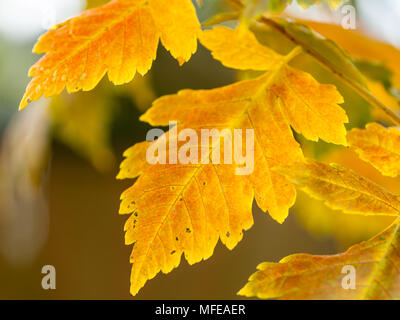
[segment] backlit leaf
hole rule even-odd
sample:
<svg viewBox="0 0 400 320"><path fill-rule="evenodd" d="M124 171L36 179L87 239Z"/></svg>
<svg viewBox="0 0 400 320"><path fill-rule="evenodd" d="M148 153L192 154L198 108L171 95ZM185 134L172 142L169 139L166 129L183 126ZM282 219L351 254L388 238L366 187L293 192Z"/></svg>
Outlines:
<svg viewBox="0 0 400 320"><path fill-rule="evenodd" d="M303 227L319 239L323 238L328 239L334 238L338 240L341 250L361 241L371 238L386 228L394 221L395 217L391 216L371 215L366 216L362 215L347 214L340 210L334 210L328 207L321 201L311 197L303 192L298 192L295 205L292 213ZM369 163L362 161L356 153L351 148L338 148L338 149L327 153L320 159L326 163L337 163L347 167L355 171L360 175L383 187L394 194L400 194L400 179L395 179L383 176L380 172L372 167ZM303 146L304 153L306 153Z"/></svg>
<svg viewBox="0 0 400 320"><path fill-rule="evenodd" d="M270 298L287 299L400 299L400 271L398 267L400 263L400 222L398 218L391 226L381 233L369 240L353 246L346 252L334 255L319 255L297 254L286 257L278 263L263 263L258 266L258 271L252 275L244 288L240 290L238 294L250 297L256 296L266 299ZM352 268L355 272L355 287L348 289L342 284L349 269L343 267Z"/></svg>
<svg viewBox="0 0 400 320"><path fill-rule="evenodd" d="M191 0L171 0L167 2L163 0L114 0L103 6L87 10L77 17L69 20L57 26L41 37L34 48L34 53L47 53L29 70L29 76L33 77L20 104L21 110L31 101L39 99L42 95L49 97L59 94L66 87L68 92L75 92L81 90L88 91L94 88L107 71L110 80L115 84L122 84L132 80L136 72L143 75L149 70L156 55L159 38L165 47L180 64L188 61L197 48L197 37L200 31L200 26Z"/></svg>
<svg viewBox="0 0 400 320"><path fill-rule="evenodd" d="M227 67L242 70L248 70L248 69L261 71L273 69L275 65L282 60L282 56L276 53L272 50L260 44L253 33L246 28L241 26L235 31L227 27L217 26L210 30L202 32L200 38L203 45L210 49L214 58L222 62Z"/></svg>
<svg viewBox="0 0 400 320"><path fill-rule="evenodd" d="M200 134L201 129L226 129L225 138L236 129L254 129L254 170L248 175L236 175L237 164L213 164L210 152L215 148L215 144L205 151L210 163L188 164L160 164L150 165L146 160L146 151L164 139L170 144L178 133L169 132L154 142L145 142L134 146L125 153L127 159L122 163L119 178L138 178L134 185L123 193L120 213L131 214L125 226L127 244L134 244L132 255L131 293L135 295L143 285L160 271L167 273L179 265L182 252L190 264L210 257L219 238L231 250L243 237L243 230L250 228L253 222L251 208L254 197L261 209L268 212L278 222L283 222L295 200L295 187L283 176L271 169L276 166L298 162L303 159L302 152L292 133L290 126L309 139L316 140L320 139L339 144L346 144L344 123L348 120L346 114L338 105L343 99L334 86L319 84L311 75L288 66L288 61L300 52L297 48L285 57L268 50L264 50L245 29L239 30L217 28L206 32L202 40L222 61L233 67L267 69L272 70L257 78L210 90L184 90L174 95L165 96L155 101L152 107L140 118L154 126L167 126L170 121L177 121L177 131L189 128ZM230 42L234 48L243 38L249 45L243 49L243 61L237 56L223 55L220 51ZM245 61L255 49L250 46L255 47L265 59L275 60L274 65L257 60L253 63ZM198 141L189 141L199 158L202 148ZM172 149L181 148L182 141ZM243 155L247 151L243 145Z"/></svg>
<svg viewBox="0 0 400 320"><path fill-rule="evenodd" d="M293 128L310 140L317 141L319 137L328 142L346 145L346 142L343 123L349 121L342 108L337 108L337 104L343 103L343 99L332 85L320 85L308 74L286 66L278 75L271 86L271 90L280 98L285 108L287 116ZM254 35L244 28L239 28L235 30L225 27L216 27L211 30L203 32L200 38L202 44L210 50L215 58L221 61L223 65L237 69L268 70L274 67L282 56L259 44ZM234 44L241 46L240 55L228 48ZM321 105L331 106L328 108L320 108Z"/></svg>
<svg viewBox="0 0 400 320"><path fill-rule="evenodd" d="M378 215L390 215L395 216L399 215L400 205L400 199L383 188L343 166L335 164L330 165L312 160L306 160L302 163L298 163L287 166L283 166L277 170L286 176L302 190L317 199L324 201L324 203L333 209L338 209L351 214Z"/></svg>
<svg viewBox="0 0 400 320"><path fill-rule="evenodd" d="M370 163L383 174L388 176L395 177L399 175L400 171L400 130L394 127L386 128L376 123L369 123L364 130L355 128L348 133L348 137L349 145L359 154L360 158Z"/></svg>

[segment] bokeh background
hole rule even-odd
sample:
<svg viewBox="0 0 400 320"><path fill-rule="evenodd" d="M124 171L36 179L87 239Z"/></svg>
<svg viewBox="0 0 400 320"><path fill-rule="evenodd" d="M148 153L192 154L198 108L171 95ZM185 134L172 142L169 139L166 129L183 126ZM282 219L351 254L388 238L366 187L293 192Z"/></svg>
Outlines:
<svg viewBox="0 0 400 320"><path fill-rule="evenodd" d="M54 99L41 99L19 113L16 108L28 82L27 70L39 58L30 51L38 36L51 26L79 13L88 5L92 6L107 1L61 0L0 0L0 132L1 138L0 161L0 299L237 299L236 293L261 261L278 261L285 256L294 253L330 254L344 250L351 244L367 239L391 221L385 218L354 218L326 209L318 202L299 194L298 202L286 222L281 226L254 206L254 226L245 233L244 240L231 252L219 243L214 254L209 260L190 266L183 259L180 267L167 275L159 275L148 283L135 298L129 295L130 253L131 247L124 245L123 225L126 217L118 215L120 193L133 182L115 180L123 151L135 143L144 140L149 126L137 120L140 115L156 97L186 88L211 88L228 84L249 75L236 73L213 60L207 50L201 48L190 62L181 67L161 47L152 71L144 77L137 76L133 83L115 88L105 78L93 92L69 95L65 93ZM400 0L363 0L352 2L357 10L357 32L400 48ZM349 150L329 150L329 160L343 163L400 194L400 181L393 179L383 178L370 166L361 162ZM333 11L326 6L312 7L306 11L294 4L284 13L301 19L338 24L342 16L340 9ZM55 265L57 278L57 289L46 291L41 288L42 266ZM348 112L358 125L369 121L369 115L358 110L369 110L360 102ZM223 9L215 1L209 0L199 10L201 20ZM297 64L315 71L320 78L330 82L335 82L307 60L299 60ZM315 145L304 146L324 159L326 146L322 146L317 153ZM338 83L338 87L344 95L351 95Z"/></svg>

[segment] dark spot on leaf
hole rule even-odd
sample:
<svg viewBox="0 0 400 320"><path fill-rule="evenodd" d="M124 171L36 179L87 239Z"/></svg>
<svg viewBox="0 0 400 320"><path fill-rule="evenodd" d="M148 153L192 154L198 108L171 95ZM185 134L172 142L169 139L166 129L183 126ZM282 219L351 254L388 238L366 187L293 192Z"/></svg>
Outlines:
<svg viewBox="0 0 400 320"><path fill-rule="evenodd" d="M191 233L191 232L190 228L186 228L186 233Z"/></svg>

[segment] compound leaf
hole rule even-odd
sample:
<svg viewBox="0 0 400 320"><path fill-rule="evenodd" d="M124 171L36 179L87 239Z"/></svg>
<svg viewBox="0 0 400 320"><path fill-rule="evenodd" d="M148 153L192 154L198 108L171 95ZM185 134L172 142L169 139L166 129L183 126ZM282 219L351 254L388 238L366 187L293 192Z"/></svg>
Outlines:
<svg viewBox="0 0 400 320"><path fill-rule="evenodd" d="M400 208L400 199L388 191L351 170L340 165L334 164L330 165L308 159L303 162L277 168L278 171L286 176L302 190L317 199L324 201L326 205L334 209L342 210L347 213L353 214L376 215L387 215L398 216Z"/></svg>

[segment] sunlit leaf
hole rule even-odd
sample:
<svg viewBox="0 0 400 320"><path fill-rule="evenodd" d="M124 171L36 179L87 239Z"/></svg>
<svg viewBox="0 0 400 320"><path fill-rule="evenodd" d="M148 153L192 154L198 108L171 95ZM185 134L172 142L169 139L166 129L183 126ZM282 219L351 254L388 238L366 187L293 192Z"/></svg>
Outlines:
<svg viewBox="0 0 400 320"><path fill-rule="evenodd" d="M255 296L265 299L271 298L286 299L400 299L400 272L398 266L400 262L400 222L398 218L393 224L380 234L365 242L355 245L345 252L334 255L319 255L297 254L286 257L278 263L263 263L258 266L258 271L251 276L246 286L239 291L240 295L251 297ZM342 284L350 270L355 272L354 287L349 288Z"/></svg>
<svg viewBox="0 0 400 320"><path fill-rule="evenodd" d="M388 176L395 177L399 175L400 171L400 130L394 127L386 128L376 123L369 123L364 130L355 128L348 133L348 138L349 144L359 155L362 159L370 163L383 174Z"/></svg>
<svg viewBox="0 0 400 320"><path fill-rule="evenodd" d="M359 215L347 214L340 210L334 210L325 205L322 201L316 199L309 196L303 192L298 192L295 204L293 208L293 213L297 220L304 228L318 239L336 239L341 248L345 248L356 243L370 238L382 231L394 221L394 216L368 215L369 216ZM351 148L339 148L336 150L325 154L320 160L327 163L335 162L356 171L360 175L382 186L393 194L400 194L400 180L384 176L369 164L361 160L357 154Z"/></svg>
<svg viewBox="0 0 400 320"><path fill-rule="evenodd" d="M121 0L114 0L103 6L87 10L77 17L69 20L57 26L41 37L34 48L34 53L47 53L29 70L29 76L33 77L20 104L21 110L31 101L39 99L42 95L49 97L57 95L66 87L68 92L75 92L81 90L88 91L93 89L107 72L110 80L115 84L122 84L132 80L136 72L143 75L150 69L155 58L158 45L160 39L164 46L180 64L188 61L197 48L197 36L200 31L200 26L191 0L173 0L166 2L162 0L139 1Z"/></svg>
<svg viewBox="0 0 400 320"><path fill-rule="evenodd" d="M287 166L283 166L277 170L286 176L302 190L311 196L322 201L331 208L342 210L347 213L353 214L376 215L387 215L398 216L400 208L400 198L374 183L343 166L335 164L330 165L312 160L307 160L302 163L298 163Z"/></svg>
<svg viewBox="0 0 400 320"><path fill-rule="evenodd" d="M302 160L302 153L290 130L290 126L309 139L316 140L320 139L339 144L346 144L344 123L348 120L345 113L338 105L344 101L333 85L320 85L311 75L288 66L288 62L300 52L297 48L287 56L281 56L267 49L263 49L246 29L235 30L219 27L205 33L202 42L224 63L233 67L242 68L273 69L256 79L239 82L225 87L209 90L184 90L175 95L165 96L155 101L152 107L140 118L154 126L166 126L171 121L177 121L179 130L190 127L198 133L204 128L227 129L226 138L235 129L254 129L254 171L247 175L236 175L237 164L212 164L211 150L206 149L211 163L189 164L160 164L150 165L146 160L146 150L163 139L172 144L174 135L171 131L155 142L137 144L126 152L127 159L122 163L119 178L138 178L134 185L123 193L120 213L131 214L125 226L127 244L134 244L132 255L131 293L135 295L143 285L160 271L166 273L178 266L183 252L190 265L210 257L219 238L231 250L241 239L244 231L253 224L251 211L253 196L262 210L267 211L277 222L283 222L295 200L294 186L285 178L271 169L277 165L293 163ZM243 50L241 57L220 54L230 41L234 47L242 42L249 44ZM265 64L261 59L251 62L246 61L255 48L263 57L276 60L275 65ZM197 153L202 149L197 141L190 143Z"/></svg>

